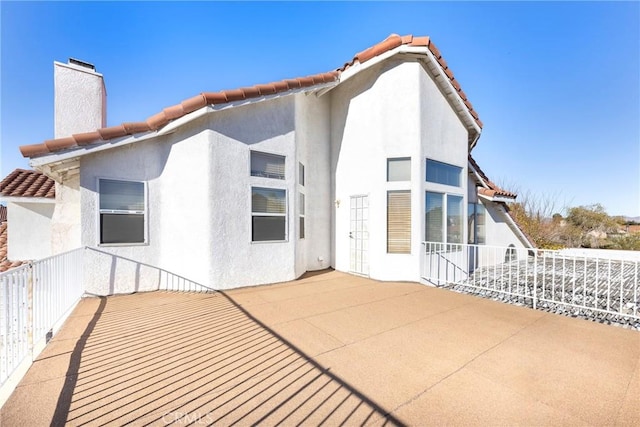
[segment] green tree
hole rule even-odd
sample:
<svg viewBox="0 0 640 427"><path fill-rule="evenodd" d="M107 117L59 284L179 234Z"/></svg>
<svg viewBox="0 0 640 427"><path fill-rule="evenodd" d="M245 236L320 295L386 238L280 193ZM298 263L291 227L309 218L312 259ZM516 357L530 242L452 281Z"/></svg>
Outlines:
<svg viewBox="0 0 640 427"><path fill-rule="evenodd" d="M601 204L593 204L593 205L573 207L568 210L568 214L566 219L569 224L579 230L582 237L582 245L586 247L598 248L607 247L610 243L608 239L609 235L617 232L619 225L617 220L609 216L604 208Z"/></svg>

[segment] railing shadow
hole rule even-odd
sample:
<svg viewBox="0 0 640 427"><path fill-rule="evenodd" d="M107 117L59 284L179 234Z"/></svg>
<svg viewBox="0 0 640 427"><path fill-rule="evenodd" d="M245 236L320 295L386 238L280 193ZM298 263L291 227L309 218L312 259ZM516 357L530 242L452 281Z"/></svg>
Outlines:
<svg viewBox="0 0 640 427"><path fill-rule="evenodd" d="M237 303L228 293L212 291L208 293L176 292L153 292L102 298L99 306L75 347L69 365L64 389L58 399L52 425L96 425L115 424L156 425L179 424L233 425L317 425L325 423L332 425L403 425L403 423L369 397L321 365L291 342L271 329Z"/></svg>

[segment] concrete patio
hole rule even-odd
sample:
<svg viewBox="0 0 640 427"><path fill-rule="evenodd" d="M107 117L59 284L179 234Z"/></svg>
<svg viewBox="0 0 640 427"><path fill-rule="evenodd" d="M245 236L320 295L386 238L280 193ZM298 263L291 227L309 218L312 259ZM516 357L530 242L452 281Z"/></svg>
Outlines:
<svg viewBox="0 0 640 427"><path fill-rule="evenodd" d="M335 272L323 272L289 283L208 294L157 292L84 299L37 360L0 412L0 426L163 424L236 425L341 425L640 425L640 332L514 306L413 283L383 283Z"/></svg>

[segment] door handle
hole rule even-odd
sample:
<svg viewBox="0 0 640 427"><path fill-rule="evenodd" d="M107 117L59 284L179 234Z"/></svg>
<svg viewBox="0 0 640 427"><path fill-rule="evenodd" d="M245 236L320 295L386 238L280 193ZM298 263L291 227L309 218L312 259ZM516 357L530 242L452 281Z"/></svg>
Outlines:
<svg viewBox="0 0 640 427"><path fill-rule="evenodd" d="M353 239L353 235L352 232L349 232L349 238Z"/></svg>

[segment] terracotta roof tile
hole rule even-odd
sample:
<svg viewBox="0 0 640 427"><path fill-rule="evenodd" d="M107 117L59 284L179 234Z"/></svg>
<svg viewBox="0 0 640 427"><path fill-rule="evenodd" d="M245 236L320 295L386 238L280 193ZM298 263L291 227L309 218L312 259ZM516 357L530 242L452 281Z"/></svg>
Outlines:
<svg viewBox="0 0 640 427"><path fill-rule="evenodd" d="M72 137L64 137L66 138L61 138L50 140L45 141L44 143L47 148L50 152L58 151L76 146L77 146L75 139Z"/></svg>
<svg viewBox="0 0 640 427"><path fill-rule="evenodd" d="M195 111L207 105L207 101L205 96L202 94L193 97L186 100L181 103L183 107L185 114Z"/></svg>
<svg viewBox="0 0 640 427"><path fill-rule="evenodd" d="M127 135L126 131L123 125L114 126L105 128L101 128L97 130L103 140L108 140L117 138L122 137Z"/></svg>
<svg viewBox="0 0 640 427"><path fill-rule="evenodd" d="M0 223L8 221L7 220L7 207L3 205L0 205Z"/></svg>
<svg viewBox="0 0 640 427"><path fill-rule="evenodd" d="M206 92L202 94L205 98L207 103L212 105L225 103L228 102L226 95L224 92Z"/></svg>
<svg viewBox="0 0 640 427"><path fill-rule="evenodd" d="M30 170L16 169L4 178L0 183L0 196L11 197L34 197L55 198L55 182L45 175L39 172Z"/></svg>
<svg viewBox="0 0 640 427"><path fill-rule="evenodd" d="M131 134L138 133L147 132L151 130L150 125L146 122L131 122L129 123L124 123L121 125L125 128L124 129L127 134Z"/></svg>
<svg viewBox="0 0 640 427"><path fill-rule="evenodd" d="M8 229L7 222L0 222L0 273L8 270L11 268L17 267L25 263L24 261L9 261L7 258L8 249L7 245L8 239Z"/></svg>
<svg viewBox="0 0 640 427"><path fill-rule="evenodd" d="M285 92L290 90L308 87L338 81L342 72L358 63L362 64L384 53L403 45L422 47L427 47L437 60L442 70L462 99L478 125L482 128L482 123L461 88L440 52L429 37L415 37L411 35L400 36L392 34L384 40L358 53L348 62L336 70L304 77L289 79L237 89L215 92L205 92L183 101L179 104L167 108L141 122L132 122L110 127L98 129L94 132L76 134L70 137L50 140L40 144L26 145L19 147L23 157L34 157L80 146L84 146L144 132L154 131L160 129L171 121L197 110L207 105L216 105Z"/></svg>
<svg viewBox="0 0 640 427"><path fill-rule="evenodd" d="M516 193L509 192L501 188L491 181L488 177L473 158L470 154L468 157L469 161L481 177L486 184L488 188L484 187L478 189L478 192L489 197L497 196L516 199L517 195Z"/></svg>
<svg viewBox="0 0 640 427"><path fill-rule="evenodd" d="M149 125L152 130L155 130L160 128L170 122L166 115L164 111L162 111L148 118L146 121Z"/></svg>
<svg viewBox="0 0 640 427"><path fill-rule="evenodd" d="M97 141L101 141L101 136L99 132L95 131L91 132L76 134L74 134L73 137L77 144L77 145L82 146L90 144Z"/></svg>
<svg viewBox="0 0 640 427"><path fill-rule="evenodd" d="M172 106L168 107L163 110L168 120L173 120L180 117L184 116L186 114L181 104L179 104Z"/></svg>

